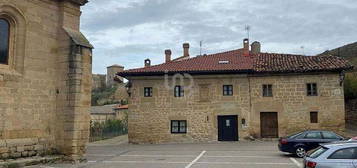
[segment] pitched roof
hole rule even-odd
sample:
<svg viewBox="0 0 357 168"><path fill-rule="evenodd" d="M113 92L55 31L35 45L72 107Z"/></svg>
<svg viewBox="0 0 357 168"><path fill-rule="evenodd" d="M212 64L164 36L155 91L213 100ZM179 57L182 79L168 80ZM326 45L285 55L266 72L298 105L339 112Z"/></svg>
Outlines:
<svg viewBox="0 0 357 168"><path fill-rule="evenodd" d="M72 28L63 27L63 28L67 34L68 34L75 44L85 47L93 49L94 48L83 34L79 31L71 29Z"/></svg>
<svg viewBox="0 0 357 168"><path fill-rule="evenodd" d="M82 6L86 4L87 2L88 4L88 0L68 0L70 1L77 4Z"/></svg>
<svg viewBox="0 0 357 168"><path fill-rule="evenodd" d="M114 110L113 112L114 107L115 109L117 105L118 106L117 104L110 104L112 105L96 106L91 106L90 113L91 114L115 114Z"/></svg>
<svg viewBox="0 0 357 168"><path fill-rule="evenodd" d="M251 54L247 56L243 55L243 50L240 49L219 53L195 57L179 61L173 61L157 65L141 68L126 70L117 74L120 76L137 76L160 75L167 73L190 73L194 74L227 73L279 73L302 72L332 71L338 71L351 69L352 67L345 59L337 57L308 56L285 54L267 53Z"/></svg>

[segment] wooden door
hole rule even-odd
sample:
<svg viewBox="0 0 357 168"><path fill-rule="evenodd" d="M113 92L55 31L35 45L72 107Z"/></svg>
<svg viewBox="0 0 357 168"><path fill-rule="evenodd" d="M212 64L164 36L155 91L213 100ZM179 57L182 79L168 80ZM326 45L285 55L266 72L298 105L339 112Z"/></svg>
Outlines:
<svg viewBox="0 0 357 168"><path fill-rule="evenodd" d="M261 137L264 138L278 138L278 117L277 112L262 112L260 113L261 127Z"/></svg>

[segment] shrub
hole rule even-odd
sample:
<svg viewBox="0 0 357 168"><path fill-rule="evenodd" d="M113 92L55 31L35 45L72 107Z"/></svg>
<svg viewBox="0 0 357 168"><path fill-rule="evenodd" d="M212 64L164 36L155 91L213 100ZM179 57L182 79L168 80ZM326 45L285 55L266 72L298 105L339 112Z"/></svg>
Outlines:
<svg viewBox="0 0 357 168"><path fill-rule="evenodd" d="M125 121L117 120L107 120L107 121L100 123L102 122L91 122L90 135L90 141L94 141L106 139L111 138L113 137L127 134L128 131L126 122Z"/></svg>
<svg viewBox="0 0 357 168"><path fill-rule="evenodd" d="M344 90L345 98L346 100L355 99L357 98L357 72L349 72L351 73L346 73L346 75L344 83Z"/></svg>

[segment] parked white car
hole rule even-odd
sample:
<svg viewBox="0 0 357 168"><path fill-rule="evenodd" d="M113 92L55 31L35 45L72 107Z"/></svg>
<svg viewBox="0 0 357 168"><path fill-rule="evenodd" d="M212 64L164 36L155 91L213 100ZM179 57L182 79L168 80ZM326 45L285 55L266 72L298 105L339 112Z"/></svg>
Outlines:
<svg viewBox="0 0 357 168"><path fill-rule="evenodd" d="M357 141L357 137L352 137L352 138L347 141Z"/></svg>
<svg viewBox="0 0 357 168"><path fill-rule="evenodd" d="M304 159L304 168L357 168L357 141L339 141L341 142L337 142L326 144L321 144L320 147L308 153L306 157Z"/></svg>

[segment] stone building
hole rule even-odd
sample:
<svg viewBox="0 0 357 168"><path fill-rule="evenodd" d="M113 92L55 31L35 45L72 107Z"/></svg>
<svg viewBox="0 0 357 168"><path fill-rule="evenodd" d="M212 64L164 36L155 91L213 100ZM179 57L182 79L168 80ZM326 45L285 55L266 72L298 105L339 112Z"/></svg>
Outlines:
<svg viewBox="0 0 357 168"><path fill-rule="evenodd" d="M89 117L91 85L92 46L80 31L80 7L86 4L88 0L0 0L0 7L0 159L24 157L42 154L58 153L67 155L70 159L80 159L85 152L85 145L88 140L90 115Z"/></svg>
<svg viewBox="0 0 357 168"><path fill-rule="evenodd" d="M344 78L348 81L345 83L345 98L346 120L346 127L354 129L357 129L357 92L356 94L357 86L353 84L357 82L357 73L356 69L353 69L355 70L346 73L346 78ZM357 66L357 42L354 42L334 49L328 50L318 55L323 56L335 56L344 58L348 60L355 67Z"/></svg>
<svg viewBox="0 0 357 168"><path fill-rule="evenodd" d="M124 81L122 77L118 77L117 78L116 73L120 72L124 70L124 67L120 65L116 64L112 65L107 67L107 74L93 74L92 77L92 89L94 90L107 87L111 87L116 84L124 83Z"/></svg>
<svg viewBox="0 0 357 168"><path fill-rule="evenodd" d="M123 78L121 77L116 78L116 73L121 72L125 69L123 68L125 67L115 64L111 66L108 66L107 69L107 86L112 86L116 83L123 83Z"/></svg>
<svg viewBox="0 0 357 168"><path fill-rule="evenodd" d="M261 53L259 42L255 42L250 46L247 38L243 42L243 48L225 52L188 58L188 45L184 43L184 59L171 60L171 51L165 50L165 63L157 65L151 65L149 60L145 60L146 67L128 70L118 73L119 76L124 77L130 81L129 122L129 142L134 143L192 142L199 141L232 141L241 140L249 137L262 138L275 138L306 129L325 129L339 131L343 131L345 127L345 121L342 71L353 68L346 60L336 57L305 56L286 54Z"/></svg>
<svg viewBox="0 0 357 168"><path fill-rule="evenodd" d="M128 113L128 105L112 104L111 105L97 106L92 106L91 109L91 123L98 122L102 123L108 120L125 120Z"/></svg>

